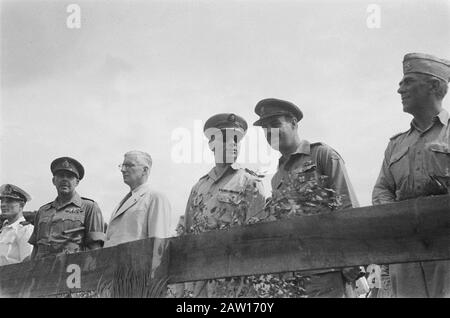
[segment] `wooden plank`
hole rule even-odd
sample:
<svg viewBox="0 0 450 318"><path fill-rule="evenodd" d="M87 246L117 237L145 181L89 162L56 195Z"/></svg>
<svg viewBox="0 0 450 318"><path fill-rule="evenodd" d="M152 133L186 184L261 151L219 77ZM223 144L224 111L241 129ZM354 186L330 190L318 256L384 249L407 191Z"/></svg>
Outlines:
<svg viewBox="0 0 450 318"><path fill-rule="evenodd" d="M168 240L154 238L123 244L113 247L73 254L67 254L49 257L29 262L4 266L0 267L0 297L33 297L58 294L70 291L74 292L96 290L99 283L110 280L118 266L130 265L136 270L152 268L154 278L167 277L167 269L168 259L163 255L163 251L167 248ZM77 272L78 268L80 281L77 287Z"/></svg>
<svg viewBox="0 0 450 318"><path fill-rule="evenodd" d="M96 288L100 279L110 279L118 265L131 262L139 268L158 268L158 278L169 273L171 283L224 277L299 270L303 271L357 265L450 259L450 195L418 199L380 206L358 208L327 214L308 216L273 222L256 224L224 231L217 231L163 240L146 239L94 251L48 258L32 262L0 267L0 296L34 296L55 294L66 291L92 290ZM81 268L81 287L70 289L67 285L67 266L75 263ZM161 265L157 259L163 260Z"/></svg>
<svg viewBox="0 0 450 318"><path fill-rule="evenodd" d="M399 263L412 261L450 259L450 196L423 198L385 205L345 210L329 214L315 215L262 224L256 224L242 228L206 233L202 235L173 239L170 251L170 272L172 282L190 281L202 279L299 270L323 269L358 265Z"/></svg>

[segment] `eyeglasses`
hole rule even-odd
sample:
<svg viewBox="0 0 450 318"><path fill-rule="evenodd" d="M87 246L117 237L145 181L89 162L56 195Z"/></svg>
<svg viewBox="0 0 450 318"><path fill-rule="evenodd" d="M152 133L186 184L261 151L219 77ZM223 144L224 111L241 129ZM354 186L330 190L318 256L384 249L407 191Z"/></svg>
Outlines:
<svg viewBox="0 0 450 318"><path fill-rule="evenodd" d="M123 168L127 170L133 167L138 166L144 166L142 165L130 164L124 163L126 164L119 164L118 167L121 171Z"/></svg>

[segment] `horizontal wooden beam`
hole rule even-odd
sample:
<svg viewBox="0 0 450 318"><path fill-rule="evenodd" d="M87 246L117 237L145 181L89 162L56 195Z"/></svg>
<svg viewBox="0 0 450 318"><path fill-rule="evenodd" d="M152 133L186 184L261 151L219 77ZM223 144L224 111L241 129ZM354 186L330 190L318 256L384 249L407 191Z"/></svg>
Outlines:
<svg viewBox="0 0 450 318"><path fill-rule="evenodd" d="M291 271L304 271L372 264L382 264L450 259L450 195L422 198L385 205L359 208L330 213L298 217L272 222L255 224L223 231L213 231L199 235L191 235L163 240L147 239L89 252L47 258L36 261L0 267L0 294L8 296L35 296L53 294L69 290L76 291L96 289L99 281L111 279L114 272L121 264L131 264L137 268L154 268L156 278L168 275L170 283L234 276ZM73 273L66 271L71 263L80 266L81 282L79 288L66 283Z"/></svg>
<svg viewBox="0 0 450 318"><path fill-rule="evenodd" d="M252 225L227 231L208 232L202 235L173 239L170 251L170 272L172 281L186 281L217 277L239 276L254 273L264 273L334 268L358 265L399 263L403 262L450 259L450 196L424 198L384 205L351 209L332 213L293 218L275 222Z"/></svg>

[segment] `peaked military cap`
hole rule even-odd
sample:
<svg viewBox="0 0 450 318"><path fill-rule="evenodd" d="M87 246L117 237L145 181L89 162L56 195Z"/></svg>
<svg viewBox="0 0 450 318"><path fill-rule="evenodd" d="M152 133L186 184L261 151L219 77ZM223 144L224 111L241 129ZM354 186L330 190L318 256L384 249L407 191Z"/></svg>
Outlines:
<svg viewBox="0 0 450 318"><path fill-rule="evenodd" d="M291 102L274 98L267 98L259 101L255 107L255 113L261 117L252 125L257 126L261 126L262 123L269 118L276 116L285 115L289 115L295 117L299 122L303 118L303 114L299 107L292 103Z"/></svg>
<svg viewBox="0 0 450 318"><path fill-rule="evenodd" d="M3 184L0 188L0 199L7 198L9 198L26 202L31 200L31 196L25 191L17 186L16 186L12 184Z"/></svg>
<svg viewBox="0 0 450 318"><path fill-rule="evenodd" d="M58 171L64 170L67 171L71 172L76 175L76 177L80 180L83 178L84 174L84 169L82 165L76 160L72 158L68 157L61 157L56 159L51 163L51 164L50 168L53 175Z"/></svg>
<svg viewBox="0 0 450 318"><path fill-rule="evenodd" d="M208 119L205 124L203 129L206 136L209 138L211 134L207 130L213 128L220 129L224 129L231 128L236 130L240 132L243 137L248 127L247 123L243 117L230 113L221 113L213 116Z"/></svg>
<svg viewBox="0 0 450 318"><path fill-rule="evenodd" d="M419 73L433 76L441 79L447 82L450 82L450 61L436 57L432 55L420 53L409 53L404 56L403 65L403 74L414 73Z"/></svg>

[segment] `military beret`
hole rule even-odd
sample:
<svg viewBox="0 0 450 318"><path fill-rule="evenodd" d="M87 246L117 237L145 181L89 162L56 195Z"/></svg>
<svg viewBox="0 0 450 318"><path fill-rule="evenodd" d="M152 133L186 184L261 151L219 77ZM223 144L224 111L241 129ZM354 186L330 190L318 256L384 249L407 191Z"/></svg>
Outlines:
<svg viewBox="0 0 450 318"><path fill-rule="evenodd" d="M248 126L244 118L240 116L230 113L220 113L222 114L217 114L209 118L206 122L203 129L205 134L209 139L211 133L208 133L208 129L214 128L219 129L225 129L229 128L237 130L241 133L242 137L247 130Z"/></svg>
<svg viewBox="0 0 450 318"><path fill-rule="evenodd" d="M418 73L430 75L441 79L447 82L450 82L450 61L433 56L428 54L418 53L409 53L404 56L403 65L403 74L414 73Z"/></svg>
<svg viewBox="0 0 450 318"><path fill-rule="evenodd" d="M31 196L25 191L17 186L16 186L12 184L3 184L0 188L0 199L7 198L15 199L18 200L26 202L31 200Z"/></svg>
<svg viewBox="0 0 450 318"><path fill-rule="evenodd" d="M51 163L51 164L50 168L53 175L58 171L64 170L67 171L71 172L76 175L77 178L81 180L83 178L84 174L84 169L82 165L76 160L72 158L68 157L61 157L56 159Z"/></svg>
<svg viewBox="0 0 450 318"><path fill-rule="evenodd" d="M294 104L290 102L278 99L272 98L267 98L259 101L255 107L255 113L261 117L252 125L256 126L260 126L267 119L275 116L288 115L295 117L299 122L303 118L303 114L301 110Z"/></svg>

